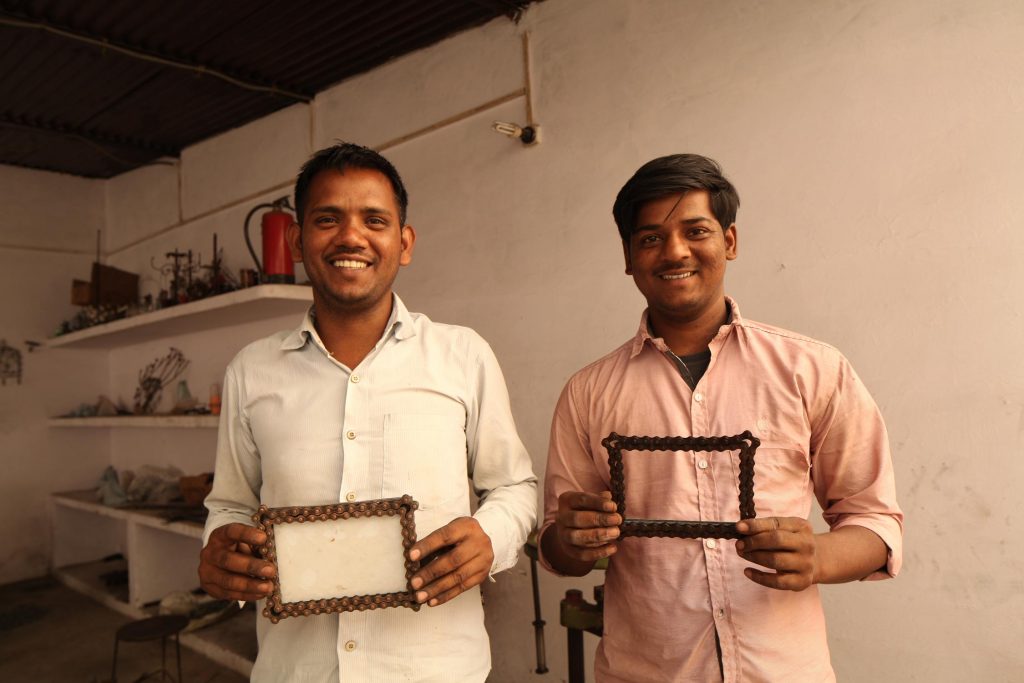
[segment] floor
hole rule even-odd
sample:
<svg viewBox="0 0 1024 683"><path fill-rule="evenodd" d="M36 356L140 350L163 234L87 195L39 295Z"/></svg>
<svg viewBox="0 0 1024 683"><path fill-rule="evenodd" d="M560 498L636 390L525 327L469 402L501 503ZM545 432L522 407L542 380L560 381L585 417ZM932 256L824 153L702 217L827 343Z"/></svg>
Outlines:
<svg viewBox="0 0 1024 683"><path fill-rule="evenodd" d="M86 683L110 683L114 632L130 619L70 589L50 577L0 586L0 681L7 683L44 683L70 681ZM160 645L158 641L147 643L121 643L117 679L122 683L137 681L160 668ZM237 672L226 669L186 647L182 647L182 679L190 683L242 683L248 679ZM173 645L168 643L168 664L176 674ZM161 680L159 675L144 680ZM244 613L234 619L246 619Z"/></svg>

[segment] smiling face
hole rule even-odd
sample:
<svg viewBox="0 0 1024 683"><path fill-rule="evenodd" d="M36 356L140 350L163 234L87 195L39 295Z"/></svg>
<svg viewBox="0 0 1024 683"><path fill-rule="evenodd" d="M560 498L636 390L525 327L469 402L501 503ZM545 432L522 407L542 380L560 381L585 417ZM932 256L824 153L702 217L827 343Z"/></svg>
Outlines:
<svg viewBox="0 0 1024 683"><path fill-rule="evenodd" d="M695 190L646 202L637 212L635 228L624 246L626 270L648 302L652 322L657 330L659 320L689 323L724 311L724 280L726 261L736 259L737 241L735 223L723 229L711 210L708 191Z"/></svg>
<svg viewBox="0 0 1024 683"><path fill-rule="evenodd" d="M401 225L394 190L386 176L375 170L351 167L342 172L332 169L319 172L312 180L300 225L294 224L289 228L288 237L294 261L303 263L314 291L314 303L318 315L348 315L368 312L383 307L391 308L391 289L399 268L411 262L415 233L412 227Z"/></svg>

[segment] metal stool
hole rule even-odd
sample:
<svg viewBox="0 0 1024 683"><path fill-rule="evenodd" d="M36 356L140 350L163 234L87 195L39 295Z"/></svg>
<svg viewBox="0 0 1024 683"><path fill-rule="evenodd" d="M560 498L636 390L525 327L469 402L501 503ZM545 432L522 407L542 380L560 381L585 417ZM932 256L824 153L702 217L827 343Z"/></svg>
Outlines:
<svg viewBox="0 0 1024 683"><path fill-rule="evenodd" d="M170 679L182 683L179 632L189 624L189 617L182 615L162 615L130 622L119 628L115 635L115 643L111 679L111 683L117 683L116 670L117 672L118 648L120 641L131 642L141 642L161 639L161 666L160 670L149 673L136 680L141 681L160 674L160 680ZM174 636L176 651L178 676L175 680L166 668L166 644L168 636Z"/></svg>
<svg viewBox="0 0 1024 683"><path fill-rule="evenodd" d="M603 633L603 607L604 585L594 586L595 603L590 603L585 600L581 591L572 589L566 591L565 597L560 603L560 624L566 628L568 657L568 683L585 683L583 633L588 632L601 637ZM529 536L524 550L531 562L531 572L535 619L533 623L535 631L537 662L536 673L547 673L544 633L545 621L541 617L540 596L537 573L538 555L538 533L535 529ZM610 558L602 558L595 563L594 569L607 570Z"/></svg>

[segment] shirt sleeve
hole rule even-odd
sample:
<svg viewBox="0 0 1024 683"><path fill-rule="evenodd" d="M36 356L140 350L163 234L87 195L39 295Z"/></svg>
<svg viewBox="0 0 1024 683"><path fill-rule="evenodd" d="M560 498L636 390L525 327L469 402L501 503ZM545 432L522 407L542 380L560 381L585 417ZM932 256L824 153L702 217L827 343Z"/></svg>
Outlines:
<svg viewBox="0 0 1024 683"><path fill-rule="evenodd" d="M558 499L561 494L568 491L582 491L597 493L607 489L608 485L595 466L589 443L589 430L585 414L579 410L577 402L577 375L566 385L556 405L552 421L544 489L544 517L538 540L548 527L554 524L558 509ZM538 555L541 565L553 573L563 575L550 565L538 543Z"/></svg>
<svg viewBox="0 0 1024 683"><path fill-rule="evenodd" d="M537 519L536 479L529 456L517 433L504 377L492 350L486 342L476 336L475 359L469 363L471 385L473 396L467 411L466 435L469 473L474 490L480 501L474 517L491 540L494 557L490 575L515 566L518 555Z"/></svg>
<svg viewBox="0 0 1024 683"><path fill-rule="evenodd" d="M228 523L237 522L253 526L252 516L259 507L259 491L262 483L259 454L254 441L248 420L244 413L242 395L234 362L226 372L222 395L222 410L219 423L218 439L213 486L204 503L209 512L203 535L204 547L213 530Z"/></svg>
<svg viewBox="0 0 1024 683"><path fill-rule="evenodd" d="M887 433L880 411L858 376L845 358L840 357L835 388L819 419L812 426L812 474L815 492L825 520L833 530L850 525L862 526L876 533L889 548L886 568L873 573L865 579L872 580L894 577L899 573L902 563L902 542L903 514L896 501L894 476Z"/></svg>

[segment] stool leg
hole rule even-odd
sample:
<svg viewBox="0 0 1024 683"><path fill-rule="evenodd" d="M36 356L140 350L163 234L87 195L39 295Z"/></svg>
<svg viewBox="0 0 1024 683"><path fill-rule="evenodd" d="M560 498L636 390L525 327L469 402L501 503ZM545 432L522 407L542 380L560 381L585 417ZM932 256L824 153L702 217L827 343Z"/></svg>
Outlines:
<svg viewBox="0 0 1024 683"><path fill-rule="evenodd" d="M181 663L180 640L180 634L175 634L176 654L177 658L177 662L178 676L177 683L183 683Z"/></svg>
<svg viewBox="0 0 1024 683"><path fill-rule="evenodd" d="M117 637L115 637L115 644L113 658L111 679L111 683L116 683L116 671L117 667L118 647L119 641Z"/></svg>
<svg viewBox="0 0 1024 683"><path fill-rule="evenodd" d="M166 668L166 636L161 638L161 681L165 680L169 673Z"/></svg>
<svg viewBox="0 0 1024 683"><path fill-rule="evenodd" d="M568 669L568 679L569 683L585 683L583 636L582 630L567 627Z"/></svg>

